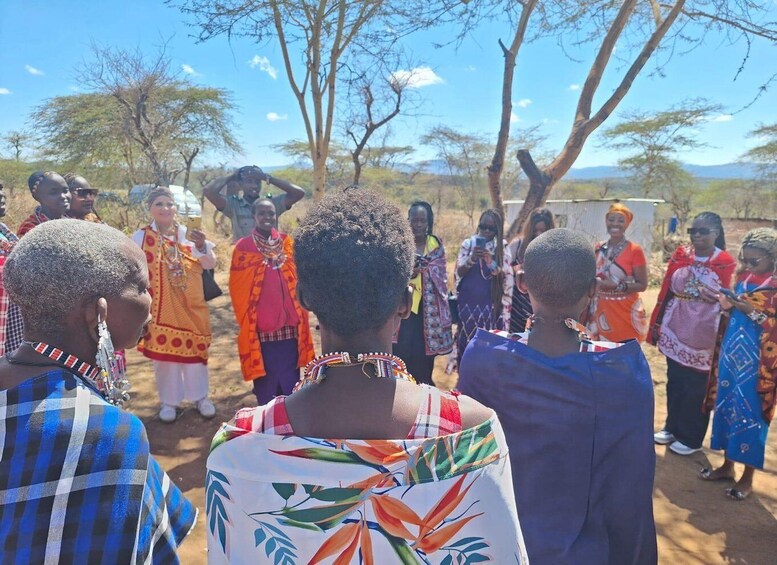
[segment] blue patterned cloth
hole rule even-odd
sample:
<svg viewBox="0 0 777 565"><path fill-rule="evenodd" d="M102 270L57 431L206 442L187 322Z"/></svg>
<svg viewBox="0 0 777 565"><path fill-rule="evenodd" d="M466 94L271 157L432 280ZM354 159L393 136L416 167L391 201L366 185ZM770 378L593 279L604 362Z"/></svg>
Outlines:
<svg viewBox="0 0 777 565"><path fill-rule="evenodd" d="M711 439L711 449L725 450L725 458L760 469L764 467L764 454L769 424L764 420L760 396L757 391L761 334L764 328L734 308L722 342L719 357L718 383ZM741 294L755 289L757 285L739 282L735 293Z"/></svg>
<svg viewBox="0 0 777 565"><path fill-rule="evenodd" d="M145 428L137 417L105 402L96 390L68 371L55 369L26 381L14 388L0 392L0 563L68 563L111 564L149 563L160 564L178 563L176 548L194 525L197 511L150 455Z"/></svg>

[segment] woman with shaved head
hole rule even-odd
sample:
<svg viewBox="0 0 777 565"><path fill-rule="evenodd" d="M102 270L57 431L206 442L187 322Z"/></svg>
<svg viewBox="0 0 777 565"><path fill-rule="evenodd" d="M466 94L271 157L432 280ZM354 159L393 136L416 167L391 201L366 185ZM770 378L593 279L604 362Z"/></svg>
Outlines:
<svg viewBox="0 0 777 565"><path fill-rule="evenodd" d="M12 301L18 305L24 319L24 341L18 350L0 359L0 494L2 518L0 522L0 560L4 563L177 563L176 548L194 525L196 511L151 456L146 432L139 418L119 408L126 399L128 383L115 349L135 347L151 318L148 271L143 253L123 233L104 225L67 219L35 226L15 247L5 263L4 283Z"/></svg>

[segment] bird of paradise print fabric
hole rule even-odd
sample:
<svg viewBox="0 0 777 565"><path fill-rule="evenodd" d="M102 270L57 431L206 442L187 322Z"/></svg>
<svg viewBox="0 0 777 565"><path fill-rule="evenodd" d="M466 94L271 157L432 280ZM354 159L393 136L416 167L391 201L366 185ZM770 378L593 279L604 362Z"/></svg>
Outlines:
<svg viewBox="0 0 777 565"><path fill-rule="evenodd" d="M489 421L456 434L418 440L327 440L257 433L225 424L215 437L207 466L206 495L207 530L210 564L270 563L288 565L299 563L354 564L390 563L446 565L484 563L528 563L513 496L510 463L502 428L495 416Z"/></svg>

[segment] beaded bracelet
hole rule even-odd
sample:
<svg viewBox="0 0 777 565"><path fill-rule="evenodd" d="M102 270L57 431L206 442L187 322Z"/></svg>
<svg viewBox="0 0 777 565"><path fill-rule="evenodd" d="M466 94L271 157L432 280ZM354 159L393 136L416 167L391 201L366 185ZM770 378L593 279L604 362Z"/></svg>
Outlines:
<svg viewBox="0 0 777 565"><path fill-rule="evenodd" d="M758 324L763 324L767 319L767 315L763 312L755 310L747 315L751 320Z"/></svg>

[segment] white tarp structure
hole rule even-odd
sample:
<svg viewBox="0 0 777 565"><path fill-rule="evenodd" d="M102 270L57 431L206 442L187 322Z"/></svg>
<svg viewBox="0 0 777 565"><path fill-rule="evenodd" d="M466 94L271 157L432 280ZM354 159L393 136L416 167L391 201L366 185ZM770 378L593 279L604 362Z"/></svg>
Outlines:
<svg viewBox="0 0 777 565"><path fill-rule="evenodd" d="M665 201L660 199L644 199L640 198L620 199L610 199L572 200L547 200L545 205L553 213L557 227L564 227L580 231L586 234L594 243L608 239L605 224L605 217L608 209L615 202L620 202L626 205L634 214L634 218L627 231L627 238L641 246L648 254L652 248L656 208ZM516 217L523 204L522 200L505 201L505 205L507 218L505 224L509 226Z"/></svg>

